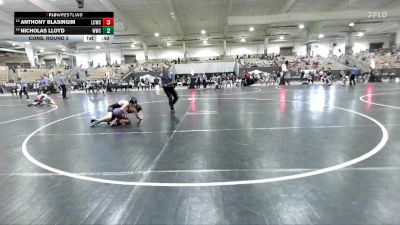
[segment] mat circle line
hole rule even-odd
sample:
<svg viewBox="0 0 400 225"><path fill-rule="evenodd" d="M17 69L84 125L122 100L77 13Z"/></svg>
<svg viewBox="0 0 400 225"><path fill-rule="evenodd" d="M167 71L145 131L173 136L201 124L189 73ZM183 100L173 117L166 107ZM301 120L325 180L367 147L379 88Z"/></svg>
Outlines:
<svg viewBox="0 0 400 225"><path fill-rule="evenodd" d="M365 90L339 90L331 89L329 88L339 86L340 88L340 85L334 85L332 86L324 86L327 87L330 89L306 89L292 88L283 88L288 86L275 86L275 89L279 90L283 90L291 92L298 91L306 91L315 92L326 91L330 91L345 92L365 92ZM394 87L389 89L377 90L380 91L387 91L396 90L400 90L400 87ZM323 86L321 86L321 87L325 87ZM349 87L351 87L350 85Z"/></svg>
<svg viewBox="0 0 400 225"><path fill-rule="evenodd" d="M323 105L326 107L331 107L361 116L373 122L381 129L382 137L378 144L373 149L358 157L345 162L328 167L307 172L271 178L247 180L213 182L204 182L176 183L146 182L125 181L111 180L75 174L51 167L35 159L28 151L27 145L30 139L37 133L43 129L61 121L90 112L88 111L76 114L62 118L44 125L40 127L28 135L23 142L22 147L22 153L32 163L48 171L61 175L77 179L101 183L129 186L140 186L163 187L202 187L225 186L243 185L268 183L284 181L314 176L334 171L356 164L369 158L381 151L388 141L388 131L379 121L369 116L356 111L336 106ZM273 101L282 101L275 99L264 99L254 98L254 100ZM300 102L306 104L311 104L306 102L288 100L284 100L288 102ZM208 98L198 98L201 99L210 99ZM214 98L217 99L225 99L223 98Z"/></svg>
<svg viewBox="0 0 400 225"><path fill-rule="evenodd" d="M34 117L45 114L49 113L57 109L59 107L55 105L56 106L52 107L52 109L45 112L40 113L24 117L11 120L0 122L0 126L2 124L5 124L13 122L22 120Z"/></svg>
<svg viewBox="0 0 400 225"><path fill-rule="evenodd" d="M374 102L365 100L365 97L370 96L386 95L391 94L398 94L397 92L394 92L390 93L382 93L370 94L364 95L360 97L359 98L360 101L370 104L381 106L389 108L400 109L400 107L396 106L388 105Z"/></svg>

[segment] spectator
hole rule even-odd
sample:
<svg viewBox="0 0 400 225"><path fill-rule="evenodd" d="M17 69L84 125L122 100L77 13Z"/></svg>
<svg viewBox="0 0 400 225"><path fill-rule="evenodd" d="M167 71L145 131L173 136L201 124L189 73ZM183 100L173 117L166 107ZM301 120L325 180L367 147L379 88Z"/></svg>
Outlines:
<svg viewBox="0 0 400 225"><path fill-rule="evenodd" d="M200 88L201 86L201 78L199 74L196 76L196 88Z"/></svg>
<svg viewBox="0 0 400 225"><path fill-rule="evenodd" d="M43 94L47 94L47 93L49 90L49 80L45 74L41 76L43 77L42 78L40 82L40 86L41 90L43 93Z"/></svg>
<svg viewBox="0 0 400 225"><path fill-rule="evenodd" d="M203 87L206 88L207 86L207 78L206 74L203 74L202 79Z"/></svg>

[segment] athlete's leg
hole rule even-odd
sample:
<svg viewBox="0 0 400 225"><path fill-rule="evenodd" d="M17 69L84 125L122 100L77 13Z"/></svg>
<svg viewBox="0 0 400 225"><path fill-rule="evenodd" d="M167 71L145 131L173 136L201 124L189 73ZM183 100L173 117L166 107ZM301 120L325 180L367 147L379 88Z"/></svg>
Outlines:
<svg viewBox="0 0 400 225"><path fill-rule="evenodd" d="M111 122L113 120L113 116L112 112L107 112L106 116L103 117L99 119L93 119L92 118L90 127L93 127L99 124L99 123L106 122Z"/></svg>

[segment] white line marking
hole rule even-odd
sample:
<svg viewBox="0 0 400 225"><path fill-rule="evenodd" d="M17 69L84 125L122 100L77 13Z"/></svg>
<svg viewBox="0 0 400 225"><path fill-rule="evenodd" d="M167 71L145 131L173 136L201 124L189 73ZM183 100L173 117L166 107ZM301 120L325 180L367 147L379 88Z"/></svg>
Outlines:
<svg viewBox="0 0 400 225"><path fill-rule="evenodd" d="M257 91L245 92L241 92L226 94L220 94L223 95L239 95L255 93L263 93L261 89L257 88ZM198 97L216 97L219 95L216 93L210 93L213 95L205 94L204 95L200 93L198 94L202 95ZM194 95L178 95L181 96L187 97L191 97ZM197 92L196 93L197 95Z"/></svg>
<svg viewBox="0 0 400 225"><path fill-rule="evenodd" d="M48 111L32 115L24 117L11 120L0 122L0 124L5 124L13 122L22 120L34 117L40 115L46 114L51 112L57 109L59 107L57 106L53 107L52 108L52 109Z"/></svg>
<svg viewBox="0 0 400 225"><path fill-rule="evenodd" d="M316 168L270 168L272 169L264 168L258 169L208 169L186 170L153 170L149 172L145 171L131 171L109 172L84 172L72 173L77 175L92 176L123 176L142 175L147 172L148 173L156 174L157 173L209 173L230 173L251 172L274 173L296 172L303 171L313 171L318 169ZM65 176L63 175L55 173L38 173L22 172L20 173L0 173L0 176L11 176L34 177ZM379 171L400 170L400 167L347 167L342 170L370 171Z"/></svg>
<svg viewBox="0 0 400 225"><path fill-rule="evenodd" d="M190 104L189 106L186 111L186 112L182 117L177 125L174 130L173 130L171 135L166 143L155 159L154 159L149 168L145 173L145 178L144 176L143 181L147 176L148 173L152 170L153 170L156 165L156 164L161 156L164 152L166 148L175 135L177 131L177 130L181 124L185 117L187 113L191 106Z"/></svg>
<svg viewBox="0 0 400 225"><path fill-rule="evenodd" d="M336 86L334 84L334 86L330 86L326 88L316 89L312 89L288 88L284 88L281 86L277 86L274 88L279 90L294 91L306 91L315 92L326 91L330 91L345 92L364 92L367 90L353 90L355 89L349 90L338 90L334 88L332 90L331 88ZM381 89L375 90L373 91L378 91L383 90L381 91L395 90L399 90L400 88L400 87L396 87L398 88ZM342 85L336 85L339 87ZM322 85L321 87L323 87Z"/></svg>
<svg viewBox="0 0 400 225"><path fill-rule="evenodd" d="M335 125L333 126L325 126L303 127L299 126L287 127L271 127L261 128L263 127L257 128L232 128L212 129L208 129L186 130L177 130L176 133L181 133L202 132L209 132L232 131L240 131L263 130L279 130L302 129L319 129L342 128L357 128L376 127L376 125L369 125L351 126L347 126ZM173 132L173 130L163 130L161 131L140 131L134 132L136 131L130 132L113 132L91 133L42 133L36 134L33 136L85 136L108 135L120 135L143 134L156 134ZM388 124L385 126L400 126L400 124ZM20 136L28 136L28 134L21 134Z"/></svg>
<svg viewBox="0 0 400 225"><path fill-rule="evenodd" d="M324 126L306 127L295 126L291 127L278 127L258 128L231 128L215 129L211 129L187 130L181 130L177 131L177 133L181 133L200 132L209 132L228 131L242 131L261 130L281 130L300 129L316 129L335 128L351 128L348 126ZM359 126L362 127L373 127L371 126ZM355 129L358 126L354 126Z"/></svg>
<svg viewBox="0 0 400 225"><path fill-rule="evenodd" d="M155 103L168 102L168 100L158 100L156 101L144 102L140 103L139 101L140 106L142 104L150 104ZM184 100L183 98L182 100Z"/></svg>
<svg viewBox="0 0 400 225"><path fill-rule="evenodd" d="M218 112L216 111L197 111L195 112L187 112L186 115L211 115L218 114Z"/></svg>
<svg viewBox="0 0 400 225"><path fill-rule="evenodd" d="M203 111L196 111L193 113L211 113L209 112L213 113L216 113L217 111L201 110Z"/></svg>
<svg viewBox="0 0 400 225"><path fill-rule="evenodd" d="M276 127L262 128L258 128L228 129L215 129L193 130L178 130L176 133L202 132L208 132L229 131L238 131L261 130L278 130L301 129L319 129L342 128L359 128L376 127L376 125L371 125L349 126L340 126L327 126L305 127ZM163 131L149 131L127 132L113 132L91 133L48 133L36 134L33 136L85 136L108 135L120 135L143 134L147 134L168 133L173 131L165 130ZM383 124L387 127L391 127L400 126L400 124ZM27 136L30 134L16 134L19 136Z"/></svg>
<svg viewBox="0 0 400 225"><path fill-rule="evenodd" d="M25 105L0 105L0 107L9 107L22 106L27 106Z"/></svg>
<svg viewBox="0 0 400 225"><path fill-rule="evenodd" d="M366 153L354 159L332 166L307 172L297 174L264 179L244 180L232 181L210 182L188 183L171 183L149 182L139 182L123 181L103 179L75 174L51 167L40 162L30 155L27 148L27 144L32 137L38 132L43 129L61 121L62 121L87 112L72 115L41 126L26 137L22 145L22 152L26 158L34 164L48 171L73 178L90 181L109 184L126 185L161 187L199 187L222 186L244 185L249 184L258 184L276 182L296 179L308 177L330 172L354 165L371 157L381 151L388 141L388 131L379 121L367 115L352 110L334 106L334 108L361 116L373 122L381 129L382 137L378 144L372 149ZM299 102L297 101L287 101L290 102ZM306 102L305 102L300 103L311 104ZM264 99L267 101L272 99ZM280 100L273 100L276 101Z"/></svg>
<svg viewBox="0 0 400 225"><path fill-rule="evenodd" d="M236 93L226 94L220 94L223 95L240 95L245 94L256 93L260 93L263 91L261 89L257 88L257 91L245 92Z"/></svg>
<svg viewBox="0 0 400 225"><path fill-rule="evenodd" d="M400 94L398 93L379 93L375 94L370 94L364 95L360 97L359 98L360 101L370 104L386 107L390 108L399 109L400 109L400 107L389 105L382 104L378 103L365 100L365 97L370 96L384 95L389 94Z"/></svg>
<svg viewBox="0 0 400 225"><path fill-rule="evenodd" d="M120 220L123 212L126 211L127 204L131 202L139 186L135 186L131 192L129 196L122 206L121 205L120 209L119 209L117 214L114 214L111 220L114 221L110 224L118 224L117 222Z"/></svg>
<svg viewBox="0 0 400 225"><path fill-rule="evenodd" d="M89 136L94 135L92 136L101 135L122 135L141 134L149 134L164 133L173 132L171 131L140 131L136 132L111 132L93 133L61 133L57 134L57 133L53 134L51 133L37 134L34 136ZM25 136L27 135L22 135Z"/></svg>
<svg viewBox="0 0 400 225"><path fill-rule="evenodd" d="M159 159L162 155L167 147L174 136L181 123L184 119L186 115L185 113L177 125L166 143L156 157L152 162L147 170L143 172L143 177L138 181L140 182L144 182L151 172L155 167ZM113 222L114 221L118 222L121 218L122 214L126 209L127 205L133 200L134 195L136 192L139 186L135 186L135 187L130 194L128 198L118 212L113 218ZM190 109L191 105L190 104L186 111L186 114L189 109Z"/></svg>
<svg viewBox="0 0 400 225"><path fill-rule="evenodd" d="M41 120L50 119L46 117L35 117L37 118L33 118L25 119L26 120ZM75 117L75 119L84 119L93 118L93 116L85 116L81 117ZM101 110L97 110L95 111L99 111Z"/></svg>
<svg viewBox="0 0 400 225"><path fill-rule="evenodd" d="M237 143L238 145L247 146L250 144L242 143Z"/></svg>

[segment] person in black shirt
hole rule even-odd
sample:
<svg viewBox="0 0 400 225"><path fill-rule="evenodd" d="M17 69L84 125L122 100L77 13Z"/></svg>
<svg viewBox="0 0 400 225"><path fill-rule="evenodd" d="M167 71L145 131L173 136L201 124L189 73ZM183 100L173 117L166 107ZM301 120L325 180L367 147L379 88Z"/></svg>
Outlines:
<svg viewBox="0 0 400 225"><path fill-rule="evenodd" d="M19 95L21 100L22 98L22 93L24 93L24 96L25 94L28 100L29 98L27 91L27 83L19 77L18 79L20 87Z"/></svg>
<svg viewBox="0 0 400 225"><path fill-rule="evenodd" d="M169 70L168 67L163 67L162 72L163 70L162 78L161 78L164 91L166 94L169 100L169 102L170 108L172 113L175 112L174 106L178 100L179 98L175 90L175 76L172 71Z"/></svg>

